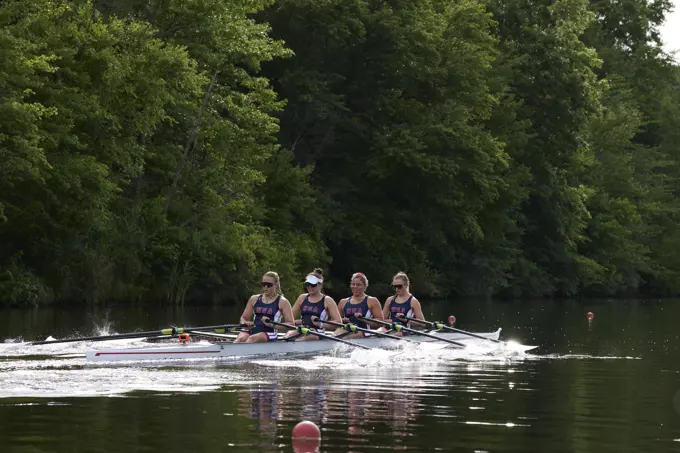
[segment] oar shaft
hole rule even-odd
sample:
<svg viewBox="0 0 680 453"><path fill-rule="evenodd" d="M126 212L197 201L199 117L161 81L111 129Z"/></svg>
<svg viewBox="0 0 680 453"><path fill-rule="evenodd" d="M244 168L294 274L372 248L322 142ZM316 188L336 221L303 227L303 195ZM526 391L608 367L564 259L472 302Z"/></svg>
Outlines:
<svg viewBox="0 0 680 453"><path fill-rule="evenodd" d="M437 330L443 330L455 332L471 336L477 338L494 342L501 343L501 341L496 339L490 338L470 332L463 330L447 326L442 323L436 322L432 322L416 319L417 318L406 317L405 319L430 326Z"/></svg>
<svg viewBox="0 0 680 453"><path fill-rule="evenodd" d="M339 323L332 321L324 321L318 320L318 322L344 328L346 330L349 332L361 332L383 337L387 337L393 339L410 342L410 340L404 338L391 335L385 332L380 332L375 330L367 329L359 327L354 324L345 324Z"/></svg>
<svg viewBox="0 0 680 453"><path fill-rule="evenodd" d="M317 332L312 329L306 327L290 325L291 324L282 323L271 320L267 322L269 323L295 330L301 335L312 334L321 338L327 339L335 341L356 347L369 350L372 348L335 337L331 335L328 335Z"/></svg>
<svg viewBox="0 0 680 453"><path fill-rule="evenodd" d="M55 340L47 340L31 342L30 344L34 345L55 344L64 343L86 341L102 341L120 339L138 338L157 335L168 335L159 330L154 331L141 332L103 336L94 336Z"/></svg>
<svg viewBox="0 0 680 453"><path fill-rule="evenodd" d="M228 339L233 338L223 333L207 332L208 331L198 330L191 330L190 334L191 333L196 336L201 336L211 338ZM241 329L235 330L229 329L229 331L236 331L240 332L247 331L246 329Z"/></svg>
<svg viewBox="0 0 680 453"><path fill-rule="evenodd" d="M397 331L401 330L419 335L429 337L441 341L456 345L462 347L467 347L463 343L457 342L453 340L446 339L439 336L434 335L423 332L413 329L409 328L397 323L392 323L386 322L381 320L371 319L373 322L387 326Z"/></svg>
<svg viewBox="0 0 680 453"><path fill-rule="evenodd" d="M85 341L101 341L121 339L125 339L140 338L157 335L165 335L169 336L201 330L213 330L217 331L222 330L227 330L240 327L238 324L225 324L221 325L200 327L178 328L169 328L152 331L140 332L135 332L119 334L96 336L82 337L57 340L48 340L31 342L30 345L38 345L63 343Z"/></svg>

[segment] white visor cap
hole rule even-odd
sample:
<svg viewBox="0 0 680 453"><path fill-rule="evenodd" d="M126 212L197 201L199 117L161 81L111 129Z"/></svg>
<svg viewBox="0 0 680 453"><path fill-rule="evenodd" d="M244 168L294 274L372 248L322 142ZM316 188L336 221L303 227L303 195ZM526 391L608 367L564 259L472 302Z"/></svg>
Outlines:
<svg viewBox="0 0 680 453"><path fill-rule="evenodd" d="M323 280L318 278L316 275L310 274L309 276L308 274L305 280L305 283L316 284L322 283L324 281Z"/></svg>

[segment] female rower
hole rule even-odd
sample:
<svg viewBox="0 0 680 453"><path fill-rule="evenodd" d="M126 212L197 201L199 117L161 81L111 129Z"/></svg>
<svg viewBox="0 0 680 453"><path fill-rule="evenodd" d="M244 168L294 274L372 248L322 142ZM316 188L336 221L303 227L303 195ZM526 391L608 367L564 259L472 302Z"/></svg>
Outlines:
<svg viewBox="0 0 680 453"><path fill-rule="evenodd" d="M386 319L390 319L394 323L401 324L402 326L409 327L409 322L406 317L424 320L420 302L411 294L409 289L410 283L407 273L399 272L393 277L391 286L395 291L395 295L388 298L385 303L383 314ZM403 335L403 331L400 333Z"/></svg>
<svg viewBox="0 0 680 453"><path fill-rule="evenodd" d="M351 297L342 299L338 305L340 313L342 314L344 323L352 323L360 327L365 328L372 324L370 318L380 320L384 320L383 312L379 301L377 298L366 295L365 292L368 286L368 280L363 273L356 273L352 275L350 286L352 293ZM369 335L361 332L357 332L343 337L348 339L357 338ZM336 332L336 334L344 332L343 328L339 328Z"/></svg>
<svg viewBox="0 0 680 453"><path fill-rule="evenodd" d="M301 319L296 319L295 323L297 325L302 325L309 328L313 328L322 334L324 331L324 325L320 322L314 322L312 318L318 318L322 321L329 320L336 322L341 322L341 317L336 303L333 298L322 293L323 281L323 271L317 267L313 272L307 275L304 283L308 292L303 294L298 297L292 309L293 315L296 318L300 315ZM320 338L315 335L312 334L308 335L300 335L296 341L307 340L316 340Z"/></svg>
<svg viewBox="0 0 680 453"><path fill-rule="evenodd" d="M268 323L271 320L278 322L293 323L294 320L290 303L282 294L280 288L280 279L277 273L271 271L264 274L261 282L261 286L265 292L251 296L241 317L240 323L250 327L249 332L241 332L237 337L234 343L251 343L273 341L277 339L277 330L282 328Z"/></svg>

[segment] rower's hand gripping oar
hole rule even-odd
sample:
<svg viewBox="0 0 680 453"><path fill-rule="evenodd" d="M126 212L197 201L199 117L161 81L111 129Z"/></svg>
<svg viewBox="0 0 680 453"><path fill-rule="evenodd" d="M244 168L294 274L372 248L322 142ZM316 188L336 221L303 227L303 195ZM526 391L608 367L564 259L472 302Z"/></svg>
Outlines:
<svg viewBox="0 0 680 453"><path fill-rule="evenodd" d="M297 331L299 335L306 335L310 334L318 336L318 337L335 341L356 347L369 350L374 349L364 345L358 344L329 335L314 331L314 330L306 327L300 326L296 326L284 323L277 322L272 320L265 321L263 317L263 322L266 324L271 324L280 326Z"/></svg>
<svg viewBox="0 0 680 453"><path fill-rule="evenodd" d="M85 341L101 341L121 339L128 339L139 338L162 335L163 336L172 336L184 333L190 333L196 331L214 330L219 333L226 332L232 332L241 327L239 324L226 324L222 325L182 328L173 327L154 331L138 332L108 335L83 337L57 340L47 340L31 342L28 344L35 345L56 344L61 343Z"/></svg>
<svg viewBox="0 0 680 453"><path fill-rule="evenodd" d="M398 331L403 331L412 333L418 335L424 336L435 339L439 341L445 342L461 347L465 348L467 346L465 344L438 336L430 334L406 327L398 323L392 323L380 320L372 319L370 320L375 323L381 324L393 330Z"/></svg>
<svg viewBox="0 0 680 453"><path fill-rule="evenodd" d="M312 319L319 323L322 323L344 328L347 332L358 332L369 333L369 334L407 342L413 342L405 338L392 335L385 332L381 332L376 330L362 328L354 324L349 323L347 324L339 323L332 321L322 321L318 318L315 317Z"/></svg>
<svg viewBox="0 0 680 453"><path fill-rule="evenodd" d="M493 338L490 338L477 334L463 330L447 326L440 322L431 322L422 320L415 318L409 317L405 317L406 320L430 326L436 330L442 330L451 331L471 336L477 338L490 341L497 343L502 343L504 342Z"/></svg>

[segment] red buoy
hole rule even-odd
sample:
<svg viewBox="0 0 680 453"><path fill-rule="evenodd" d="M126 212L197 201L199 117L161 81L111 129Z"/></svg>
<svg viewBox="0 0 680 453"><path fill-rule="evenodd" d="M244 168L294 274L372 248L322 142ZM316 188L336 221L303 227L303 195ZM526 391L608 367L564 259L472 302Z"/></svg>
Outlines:
<svg viewBox="0 0 680 453"><path fill-rule="evenodd" d="M451 325L455 324L456 320L456 317L452 315L451 314L448 318L448 321L450 325Z"/></svg>
<svg viewBox="0 0 680 453"><path fill-rule="evenodd" d="M292 446L295 453L315 453L319 452L321 434L320 430L316 424L310 421L301 421L292 429Z"/></svg>
<svg viewBox="0 0 680 453"><path fill-rule="evenodd" d="M310 421L301 421L293 428L292 433L292 438L317 439L321 438L320 430L316 424Z"/></svg>
<svg viewBox="0 0 680 453"><path fill-rule="evenodd" d="M587 315L588 320L592 320L594 318L594 314L592 312L588 312Z"/></svg>

